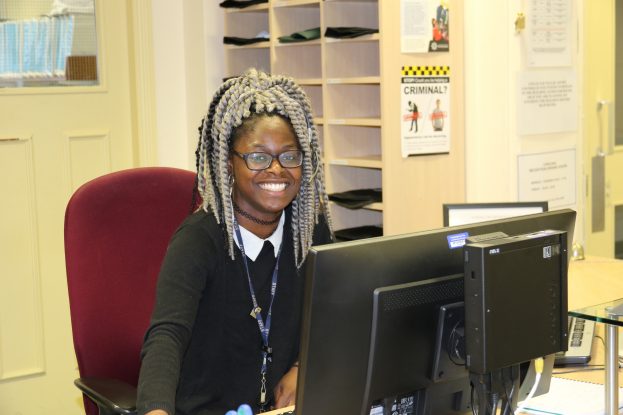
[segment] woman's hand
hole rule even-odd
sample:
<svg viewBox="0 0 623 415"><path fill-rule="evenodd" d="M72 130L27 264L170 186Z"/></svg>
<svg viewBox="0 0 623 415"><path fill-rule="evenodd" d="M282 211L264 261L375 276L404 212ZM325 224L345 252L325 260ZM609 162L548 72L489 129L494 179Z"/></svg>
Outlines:
<svg viewBox="0 0 623 415"><path fill-rule="evenodd" d="M297 384L298 366L293 366L281 379L274 389L275 403L275 408L281 408L294 405L295 401Z"/></svg>

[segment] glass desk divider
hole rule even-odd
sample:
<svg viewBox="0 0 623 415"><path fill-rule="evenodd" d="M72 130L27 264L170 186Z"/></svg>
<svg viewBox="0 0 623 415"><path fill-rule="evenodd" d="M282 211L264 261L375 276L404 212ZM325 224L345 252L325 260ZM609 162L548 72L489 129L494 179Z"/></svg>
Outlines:
<svg viewBox="0 0 623 415"><path fill-rule="evenodd" d="M618 371L619 367L618 362L618 330L619 326L623 326L623 299L619 299L612 301L592 306L569 311L569 315L605 324L605 385L605 399L606 415L618 415L618 392Z"/></svg>

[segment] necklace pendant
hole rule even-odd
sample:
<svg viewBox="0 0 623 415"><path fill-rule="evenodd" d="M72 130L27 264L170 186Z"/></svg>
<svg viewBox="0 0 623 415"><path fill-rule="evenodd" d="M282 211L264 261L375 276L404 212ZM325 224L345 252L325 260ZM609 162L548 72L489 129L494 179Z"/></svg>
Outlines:
<svg viewBox="0 0 623 415"><path fill-rule="evenodd" d="M260 306L253 308L250 313L250 316L255 319L257 319L257 316L261 311L262 310Z"/></svg>
<svg viewBox="0 0 623 415"><path fill-rule="evenodd" d="M263 412L265 408L267 401L266 378L265 373L262 373L261 376L260 398L260 403L259 401L261 412Z"/></svg>

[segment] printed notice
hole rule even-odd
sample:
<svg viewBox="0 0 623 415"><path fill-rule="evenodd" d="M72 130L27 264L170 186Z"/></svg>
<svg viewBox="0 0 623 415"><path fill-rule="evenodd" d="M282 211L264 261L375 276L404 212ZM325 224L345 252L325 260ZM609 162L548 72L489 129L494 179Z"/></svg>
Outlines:
<svg viewBox="0 0 623 415"><path fill-rule="evenodd" d="M572 37L571 0L530 0L526 31L527 35L527 66L534 67L571 66L572 62L571 45Z"/></svg>
<svg viewBox="0 0 623 415"><path fill-rule="evenodd" d="M522 155L518 155L518 201L548 201L549 210L576 204L576 152L574 148L555 152Z"/></svg>
<svg viewBox="0 0 623 415"><path fill-rule="evenodd" d="M444 52L449 51L449 23L450 13L447 0L401 0L400 4L401 18L401 53L415 53Z"/></svg>
<svg viewBox="0 0 623 415"><path fill-rule="evenodd" d="M576 131L578 114L577 105L577 95L576 72L572 70L542 70L519 72L518 79L517 127L519 135L543 134L561 132L569 132Z"/></svg>
<svg viewBox="0 0 623 415"><path fill-rule="evenodd" d="M412 155L446 153L450 152L450 68L446 66L406 66L402 68L401 89L401 148L403 158Z"/></svg>

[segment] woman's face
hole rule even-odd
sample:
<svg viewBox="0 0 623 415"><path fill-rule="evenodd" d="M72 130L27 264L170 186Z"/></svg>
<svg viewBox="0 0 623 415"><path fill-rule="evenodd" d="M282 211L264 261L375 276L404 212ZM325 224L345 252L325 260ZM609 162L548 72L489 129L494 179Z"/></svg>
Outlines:
<svg viewBox="0 0 623 415"><path fill-rule="evenodd" d="M230 155L230 167L235 180L232 198L241 209L254 216L261 219L272 219L286 207L295 198L299 191L303 167L287 168L282 167L276 157L285 151L299 149L298 141L290 124L280 116L259 116L257 120L253 120L250 128L244 126L240 135L234 139L233 151L243 154L254 152L263 152L274 156L272 163L267 169L258 171L250 170L242 158L234 154Z"/></svg>

